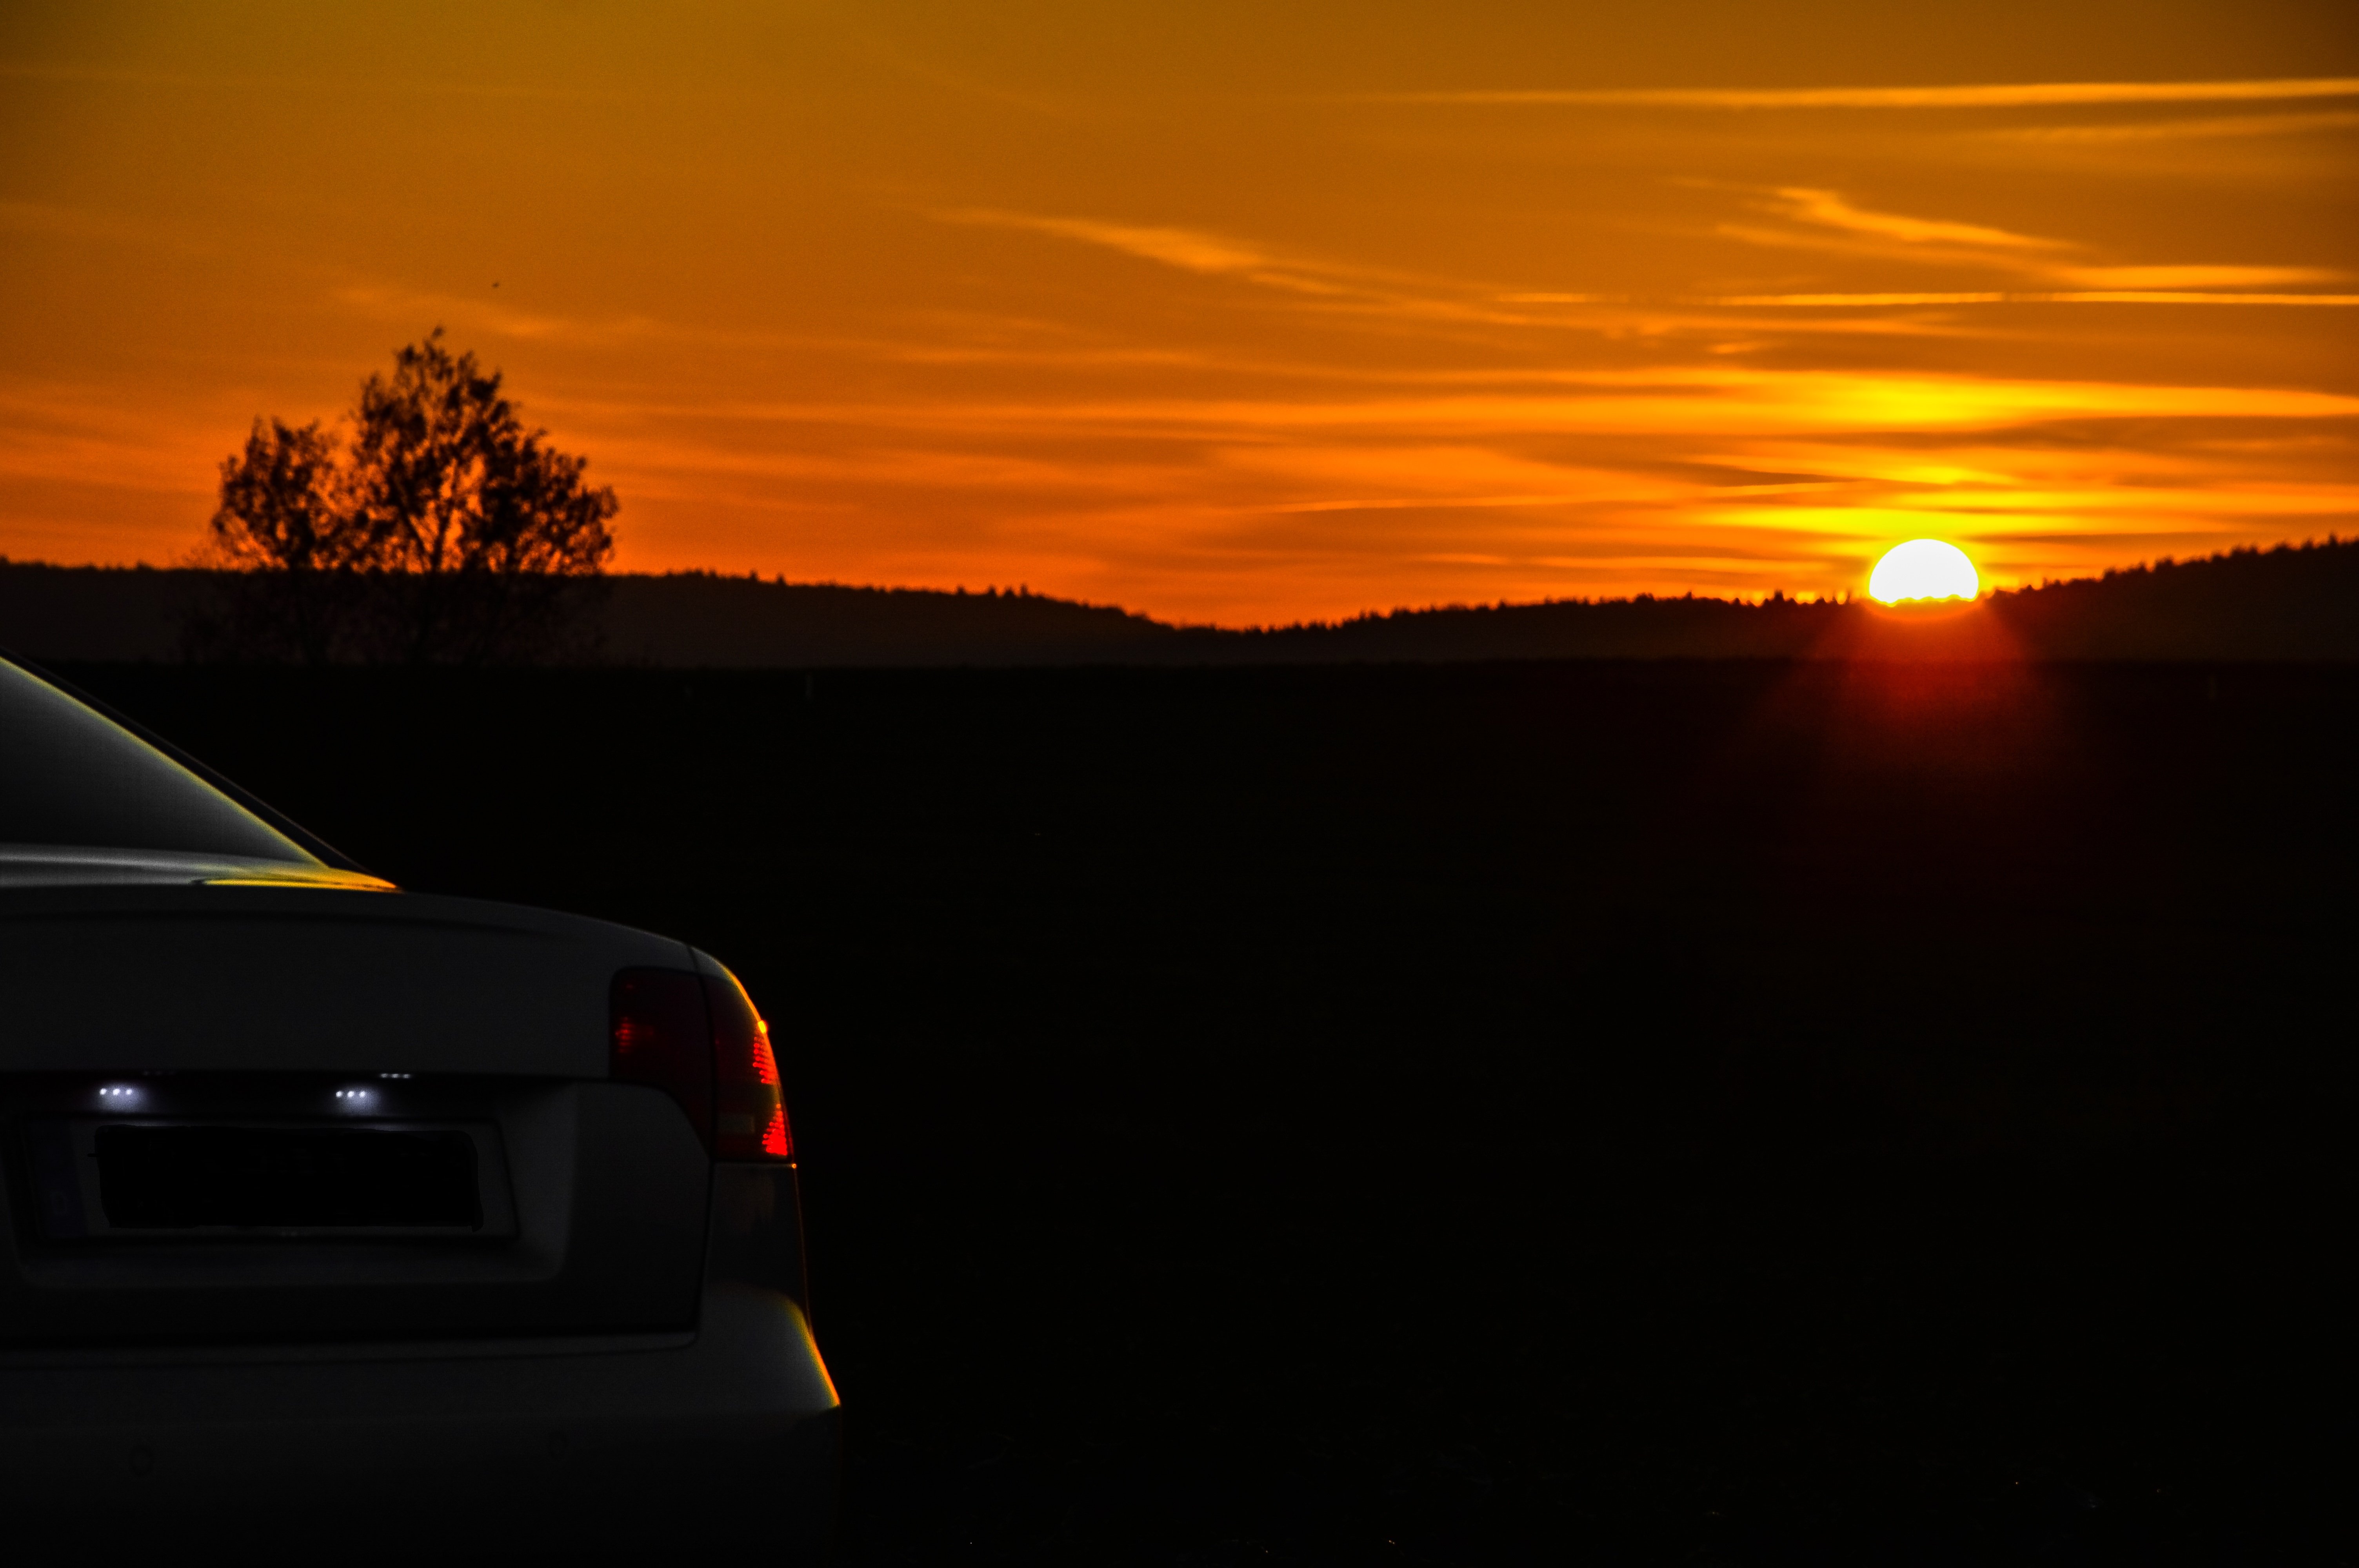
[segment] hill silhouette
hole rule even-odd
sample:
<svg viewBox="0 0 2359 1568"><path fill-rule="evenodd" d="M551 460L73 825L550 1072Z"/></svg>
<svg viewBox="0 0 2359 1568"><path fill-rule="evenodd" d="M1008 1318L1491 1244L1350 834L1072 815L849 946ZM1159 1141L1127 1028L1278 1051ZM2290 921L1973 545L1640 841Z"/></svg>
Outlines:
<svg viewBox="0 0 2359 1568"><path fill-rule="evenodd" d="M659 667L756 668L1406 663L1597 658L2002 658L2223 661L2359 659L2359 542L2333 539L2135 568L1989 596L1973 606L1883 608L1867 603L1658 597L1400 610L1337 622L1248 630L1173 625L1135 612L1021 591L953 591L799 583L698 572L609 577L591 614L599 662ZM184 626L221 589L222 574L192 569L79 568L0 561L0 643L32 657L60 661L176 662L184 657Z"/></svg>

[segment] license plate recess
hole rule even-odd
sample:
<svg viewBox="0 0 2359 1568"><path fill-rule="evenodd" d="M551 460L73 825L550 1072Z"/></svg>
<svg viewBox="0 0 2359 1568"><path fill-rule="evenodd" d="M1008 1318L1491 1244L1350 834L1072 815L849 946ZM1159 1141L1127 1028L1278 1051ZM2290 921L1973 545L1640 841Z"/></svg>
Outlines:
<svg viewBox="0 0 2359 1568"><path fill-rule="evenodd" d="M515 1220L496 1129L488 1124L165 1121L113 1119L48 1123L31 1128L28 1142L41 1230L48 1238L185 1239L484 1237L514 1235Z"/></svg>

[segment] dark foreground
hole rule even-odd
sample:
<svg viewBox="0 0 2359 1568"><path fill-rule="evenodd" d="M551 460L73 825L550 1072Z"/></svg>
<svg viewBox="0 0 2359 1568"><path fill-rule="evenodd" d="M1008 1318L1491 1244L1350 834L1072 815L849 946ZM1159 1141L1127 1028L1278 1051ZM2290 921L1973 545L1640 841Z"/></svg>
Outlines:
<svg viewBox="0 0 2359 1568"><path fill-rule="evenodd" d="M2345 1563L2359 1561L2354 1016L2359 669L1680 664L1144 672L310 674L109 666L65 671L405 884L574 908L690 938L737 967L779 1033L803 1155L819 1325L852 1422L849 1553L855 1562Z"/></svg>

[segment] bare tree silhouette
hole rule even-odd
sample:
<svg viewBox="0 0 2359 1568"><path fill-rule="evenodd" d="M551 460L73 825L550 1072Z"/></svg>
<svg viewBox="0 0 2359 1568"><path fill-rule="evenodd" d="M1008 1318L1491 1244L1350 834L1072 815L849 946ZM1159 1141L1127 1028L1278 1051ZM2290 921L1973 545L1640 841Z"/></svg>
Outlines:
<svg viewBox="0 0 2359 1568"><path fill-rule="evenodd" d="M373 374L363 385L348 447L320 427L257 422L244 451L225 460L206 560L235 571L221 609L194 627L193 650L237 658L416 664L519 662L558 652L614 545L608 524L619 507L612 490L585 483L586 460L554 449L502 393L502 373L484 372L472 352L452 354L439 330L397 351L392 375Z"/></svg>

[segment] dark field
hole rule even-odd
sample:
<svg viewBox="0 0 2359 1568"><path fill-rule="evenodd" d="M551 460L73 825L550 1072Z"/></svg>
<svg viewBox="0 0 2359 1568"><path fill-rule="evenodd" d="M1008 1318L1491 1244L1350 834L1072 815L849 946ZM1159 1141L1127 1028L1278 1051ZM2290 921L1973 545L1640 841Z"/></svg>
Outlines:
<svg viewBox="0 0 2359 1568"><path fill-rule="evenodd" d="M574 909L688 937L738 968L779 1035L802 1155L819 1332L845 1398L853 1443L847 1550L853 1562L2349 1563L2359 1559L2353 1024L2359 669L1799 665L1757 663L854 674L248 672L118 665L65 671L405 884Z"/></svg>

